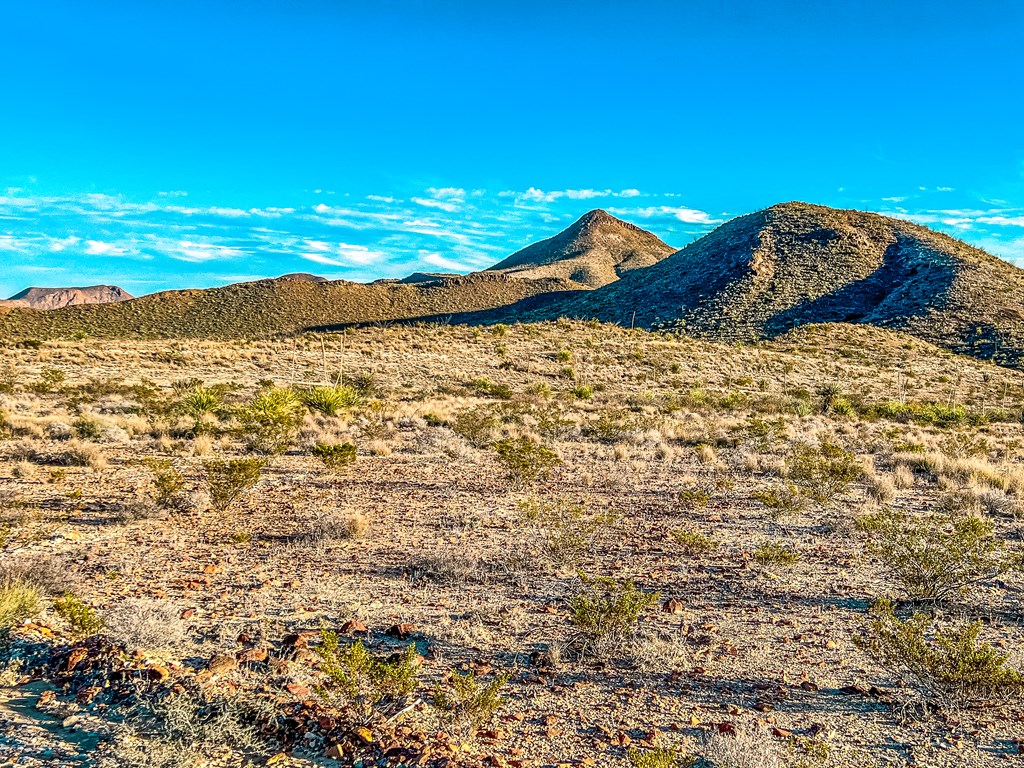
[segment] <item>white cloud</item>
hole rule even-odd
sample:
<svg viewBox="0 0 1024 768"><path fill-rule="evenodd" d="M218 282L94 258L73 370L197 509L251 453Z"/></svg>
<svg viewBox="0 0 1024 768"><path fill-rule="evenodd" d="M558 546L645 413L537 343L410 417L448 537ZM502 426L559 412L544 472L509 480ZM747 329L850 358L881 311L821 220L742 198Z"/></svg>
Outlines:
<svg viewBox="0 0 1024 768"><path fill-rule="evenodd" d="M371 201L384 203L391 204L396 202L396 198L392 197L376 195L367 195L366 199Z"/></svg>
<svg viewBox="0 0 1024 768"><path fill-rule="evenodd" d="M427 198L413 197L413 202L421 206L439 209L450 213L459 210L459 203Z"/></svg>
<svg viewBox="0 0 1024 768"><path fill-rule="evenodd" d="M92 240L87 240L85 252L86 255L98 255L102 256L115 255L122 255L126 253L126 249L107 242Z"/></svg>
<svg viewBox="0 0 1024 768"><path fill-rule="evenodd" d="M20 241L15 237L11 235L0 235L0 251L7 252L23 252L24 249Z"/></svg>
<svg viewBox="0 0 1024 768"><path fill-rule="evenodd" d="M599 190L591 189L571 189L550 191L546 192L535 187L531 187L524 192L504 191L499 193L499 197L513 197L518 201L551 203L563 198L573 200L585 200L599 198L631 198L640 196L641 192L636 189L627 189L616 192L610 189Z"/></svg>
<svg viewBox="0 0 1024 768"><path fill-rule="evenodd" d="M201 263L216 261L228 260L244 256L245 252L241 249L236 247L188 240L184 240L174 243L161 243L154 247L172 259L192 263Z"/></svg>
<svg viewBox="0 0 1024 768"><path fill-rule="evenodd" d="M320 264L338 267L343 267L347 266L345 263L327 256L316 253L311 253L307 254L300 254L303 259Z"/></svg>
<svg viewBox="0 0 1024 768"><path fill-rule="evenodd" d="M447 271L464 272L472 271L472 267L451 259L447 258L436 252L420 251L419 256L420 260L435 267L439 267Z"/></svg>
<svg viewBox="0 0 1024 768"><path fill-rule="evenodd" d="M467 192L461 188L450 187L444 188L435 188L431 187L426 190L428 194L435 199L464 201Z"/></svg>
<svg viewBox="0 0 1024 768"><path fill-rule="evenodd" d="M60 252L71 246L75 245L80 242L81 238L74 236L69 236L62 239L57 239L51 240L47 250L53 252Z"/></svg>
<svg viewBox="0 0 1024 768"><path fill-rule="evenodd" d="M713 224L720 223L722 219L714 219L706 212L696 209L685 207L659 206L626 209L620 208L610 208L609 211L614 214L629 217L643 218L670 217L687 224Z"/></svg>

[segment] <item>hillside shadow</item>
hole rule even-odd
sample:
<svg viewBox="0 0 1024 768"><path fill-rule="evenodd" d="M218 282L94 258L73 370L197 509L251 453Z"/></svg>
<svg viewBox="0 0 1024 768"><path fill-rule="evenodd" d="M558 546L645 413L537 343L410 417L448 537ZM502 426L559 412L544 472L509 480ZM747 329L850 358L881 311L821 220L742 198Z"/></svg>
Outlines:
<svg viewBox="0 0 1024 768"><path fill-rule="evenodd" d="M430 323L437 323L459 325L487 325L503 322L508 323L531 320L528 314L550 308L566 299L589 291L581 290L570 290L545 293L525 298L508 305L488 309L457 313L447 313L415 316L390 319L386 322L391 325L408 325ZM380 325L379 321L356 321L356 322L311 326L300 329L297 333L313 332L318 333L340 331L351 328L362 328Z"/></svg>
<svg viewBox="0 0 1024 768"><path fill-rule="evenodd" d="M765 325L765 334L772 339L800 325L815 323L857 323L896 327L915 317L923 317L931 309L942 309L948 300L948 293L956 275L954 260L929 250L926 260L915 256L912 245L902 236L885 250L881 265L871 274L815 299L807 299L771 317ZM872 317L882 305L895 298L888 318Z"/></svg>

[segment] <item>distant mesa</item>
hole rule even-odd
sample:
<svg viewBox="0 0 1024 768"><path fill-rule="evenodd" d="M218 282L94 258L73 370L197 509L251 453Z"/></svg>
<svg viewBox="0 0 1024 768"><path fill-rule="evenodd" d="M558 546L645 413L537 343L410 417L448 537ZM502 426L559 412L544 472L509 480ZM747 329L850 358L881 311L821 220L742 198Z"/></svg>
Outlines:
<svg viewBox="0 0 1024 768"><path fill-rule="evenodd" d="M89 304L102 304L126 301L135 298L119 287L108 285L99 285L86 287L63 287L59 288L29 287L0 303L8 307L17 307L41 310L53 310L65 307Z"/></svg>
<svg viewBox="0 0 1024 768"><path fill-rule="evenodd" d="M275 281L289 281L312 282L319 283L328 282L327 278L309 273L296 272L298 273L289 273L273 279Z"/></svg>
<svg viewBox="0 0 1024 768"><path fill-rule="evenodd" d="M415 272L397 282L404 284L417 284L436 283L461 277L461 275L454 273L435 273Z"/></svg>
<svg viewBox="0 0 1024 768"><path fill-rule="evenodd" d="M570 281L580 288L597 288L614 282L624 275L651 266L676 251L653 234L637 226L614 217L603 210L597 209L589 212L562 232L526 247L493 266L490 271L501 272L515 277L528 279L555 278Z"/></svg>

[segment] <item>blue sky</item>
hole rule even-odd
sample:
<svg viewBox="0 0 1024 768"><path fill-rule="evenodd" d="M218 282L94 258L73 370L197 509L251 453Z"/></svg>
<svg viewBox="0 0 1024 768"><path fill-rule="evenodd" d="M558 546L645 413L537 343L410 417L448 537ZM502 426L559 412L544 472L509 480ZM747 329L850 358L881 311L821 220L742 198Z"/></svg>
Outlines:
<svg viewBox="0 0 1024 768"><path fill-rule="evenodd" d="M551 234L592 207L603 207L681 246L727 218L791 199L894 213L940 228L1024 265L1024 52L1024 4L1009 1L855 2L474 2L395 0L355 3L322 0L92 3L6 1L0 10L0 296L30 285L116 283L137 294L303 271L356 280L401 276L417 269L465 271L485 267L529 242Z"/></svg>

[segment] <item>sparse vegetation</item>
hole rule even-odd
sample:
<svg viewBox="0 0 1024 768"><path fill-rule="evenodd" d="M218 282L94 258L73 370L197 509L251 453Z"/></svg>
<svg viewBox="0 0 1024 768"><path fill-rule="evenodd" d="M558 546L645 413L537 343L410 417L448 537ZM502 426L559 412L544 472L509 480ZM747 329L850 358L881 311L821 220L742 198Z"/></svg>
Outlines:
<svg viewBox="0 0 1024 768"><path fill-rule="evenodd" d="M340 472L354 464L357 459L357 450L355 445L351 443L333 444L317 443L310 452L321 460L326 468L334 472Z"/></svg>
<svg viewBox="0 0 1024 768"><path fill-rule="evenodd" d="M259 482L265 464L264 460L251 458L218 460L204 462L207 487L213 508L221 512L225 511L246 491Z"/></svg>
<svg viewBox="0 0 1024 768"><path fill-rule="evenodd" d="M932 620L927 614L917 613L905 620L897 618L891 601L880 600L872 607L865 634L856 638L858 644L884 668L899 677L906 678L926 699L940 707L961 704L977 706L1020 696L1024 691L1024 677L1019 671L1008 666L1008 655L979 640L982 623L978 622L944 631L934 629Z"/></svg>
<svg viewBox="0 0 1024 768"><path fill-rule="evenodd" d="M493 447L499 458L506 467L510 481L518 487L530 484L540 479L548 477L551 469L561 464L561 460L554 451L545 445L533 441L525 437L516 439L510 438L494 442Z"/></svg>

